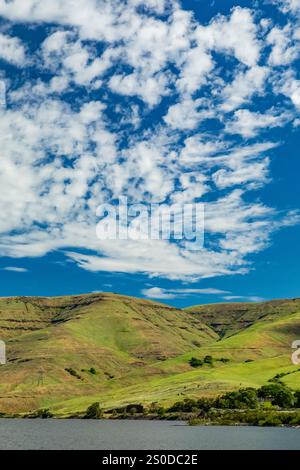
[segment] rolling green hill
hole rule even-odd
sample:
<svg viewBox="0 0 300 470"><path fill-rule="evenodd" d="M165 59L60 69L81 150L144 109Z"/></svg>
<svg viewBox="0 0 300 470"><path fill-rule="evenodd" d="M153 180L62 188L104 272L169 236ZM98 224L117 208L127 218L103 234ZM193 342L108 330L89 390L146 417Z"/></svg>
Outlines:
<svg viewBox="0 0 300 470"><path fill-rule="evenodd" d="M221 304L192 307L184 311L154 302L108 293L50 298L22 297L0 299L0 339L6 340L8 364L0 366L0 412L13 413L23 413L47 406L60 416L82 411L93 401L100 401L105 408L133 402L149 403L154 402L169 403L183 396L212 395L244 386L260 386L279 373L287 374L281 379L294 388L300 388L300 368L291 363L291 342L300 338L300 299L286 300L255 304ZM213 366L207 365L193 369L188 362L193 357L201 359L210 354L214 359Z"/></svg>

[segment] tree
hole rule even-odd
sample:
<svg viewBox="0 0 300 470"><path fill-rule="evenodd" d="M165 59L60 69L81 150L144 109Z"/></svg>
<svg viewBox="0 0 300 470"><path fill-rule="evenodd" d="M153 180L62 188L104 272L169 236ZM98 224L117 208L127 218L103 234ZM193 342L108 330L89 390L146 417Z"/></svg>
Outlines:
<svg viewBox="0 0 300 470"><path fill-rule="evenodd" d="M189 364L193 367L195 368L200 367L203 365L203 361L194 357L193 357L189 360Z"/></svg>
<svg viewBox="0 0 300 470"><path fill-rule="evenodd" d="M258 396L261 398L266 398L270 399L272 404L278 406L282 408L289 408L294 406L294 400L295 402L294 396L291 390L285 385L281 383L271 383L271 384L263 386L258 390Z"/></svg>
<svg viewBox="0 0 300 470"><path fill-rule="evenodd" d="M257 393L255 389L251 388L244 388L246 389L241 389L237 391L227 393L223 395L216 400L216 407L220 408L229 409L248 409L246 408L252 409L257 408L258 402Z"/></svg>
<svg viewBox="0 0 300 470"><path fill-rule="evenodd" d="M283 389L279 391L275 399L273 404L275 404L282 408L290 408L294 406L294 398L293 394L291 390L287 388L281 388Z"/></svg>
<svg viewBox="0 0 300 470"><path fill-rule="evenodd" d="M274 383L270 383L270 384L262 386L259 390L258 388L258 397L263 398L267 398L272 399L276 397L278 393L282 388L283 387L282 384Z"/></svg>
<svg viewBox="0 0 300 470"><path fill-rule="evenodd" d="M92 404L87 408L84 418L89 419L100 419L102 416L102 410L101 410L99 402L96 402Z"/></svg>
<svg viewBox="0 0 300 470"><path fill-rule="evenodd" d="M180 401L173 404L168 410L168 412L192 412L198 408L197 406L197 402L193 399L186 398L182 401Z"/></svg>
<svg viewBox="0 0 300 470"><path fill-rule="evenodd" d="M52 414L48 408L46 409L41 409L37 410L37 412L36 414L38 418L46 419L54 417L53 416L53 412Z"/></svg>
<svg viewBox="0 0 300 470"><path fill-rule="evenodd" d="M197 400L197 407L201 410L205 412L209 411L209 410L215 406L215 400L214 398L210 398L202 397Z"/></svg>

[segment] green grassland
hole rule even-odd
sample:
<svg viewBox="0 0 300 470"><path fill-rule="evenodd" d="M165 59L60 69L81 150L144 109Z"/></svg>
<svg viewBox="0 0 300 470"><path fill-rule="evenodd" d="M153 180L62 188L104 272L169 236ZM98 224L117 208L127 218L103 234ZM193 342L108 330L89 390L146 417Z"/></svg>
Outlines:
<svg viewBox="0 0 300 470"><path fill-rule="evenodd" d="M84 411L92 401L100 401L104 409L131 403L149 403L154 402L168 404L185 397L213 396L219 393L247 386L259 387L279 373L287 374L281 380L293 388L300 388L300 368L291 363L291 343L300 337L300 299L250 304L221 304L192 307L183 311L166 305L140 299L105 293L78 296L49 298L20 297L0 299L0 339L6 340L8 363L0 368L0 412L11 413L26 413L41 407L49 407L57 416L65 416ZM214 359L213 366L206 364L198 368L192 368L189 363L191 357L202 358L210 354ZM218 359L228 359L226 363Z"/></svg>

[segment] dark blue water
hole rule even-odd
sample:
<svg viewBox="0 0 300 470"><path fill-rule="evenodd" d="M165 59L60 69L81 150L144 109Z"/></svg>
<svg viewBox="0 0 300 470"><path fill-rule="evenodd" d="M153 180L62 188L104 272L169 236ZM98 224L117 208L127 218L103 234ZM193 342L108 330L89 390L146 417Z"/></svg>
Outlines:
<svg viewBox="0 0 300 470"><path fill-rule="evenodd" d="M181 422L159 421L146 421L106 420L102 421L84 420L78 420L0 419L0 449L88 449L111 450L162 449L171 450L178 449L187 450L222 449L300 449L300 429L286 428L229 427L225 426L195 426L191 427Z"/></svg>

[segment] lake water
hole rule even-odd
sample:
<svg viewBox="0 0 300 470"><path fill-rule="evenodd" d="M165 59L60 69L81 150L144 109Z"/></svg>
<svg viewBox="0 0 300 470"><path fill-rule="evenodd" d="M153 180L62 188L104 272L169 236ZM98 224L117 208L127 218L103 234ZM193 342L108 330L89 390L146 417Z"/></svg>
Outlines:
<svg viewBox="0 0 300 470"><path fill-rule="evenodd" d="M5 419L0 419L0 449L48 449L52 450L56 449L137 450L172 450L176 449L187 450L226 449L277 449L300 450L300 429L286 428L229 427L225 426L195 426L191 427L182 422L166 421L137 421L117 420L111 421L75 420Z"/></svg>

